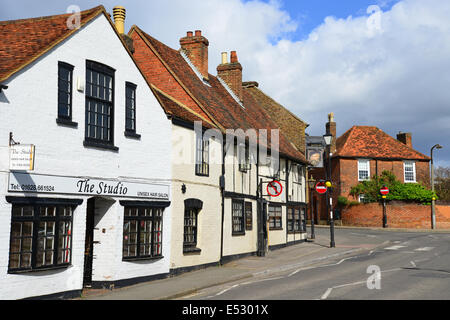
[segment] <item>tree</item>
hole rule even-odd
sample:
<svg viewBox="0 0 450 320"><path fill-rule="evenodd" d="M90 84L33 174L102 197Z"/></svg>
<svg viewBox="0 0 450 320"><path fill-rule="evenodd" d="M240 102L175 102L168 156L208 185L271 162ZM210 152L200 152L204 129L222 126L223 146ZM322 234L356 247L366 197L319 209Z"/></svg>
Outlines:
<svg viewBox="0 0 450 320"><path fill-rule="evenodd" d="M425 204L430 204L433 196L437 196L433 192L422 185L418 183L403 183L397 180L394 174L389 171L383 171L381 175L379 176L374 175L371 180L363 181L351 188L350 195L356 196L364 194L366 202L375 202L381 199L380 188L384 186L388 187L390 191L387 197L387 200L394 200L414 202Z"/></svg>
<svg viewBox="0 0 450 320"><path fill-rule="evenodd" d="M439 167L435 169L435 190L439 200L448 201L450 201L450 167Z"/></svg>

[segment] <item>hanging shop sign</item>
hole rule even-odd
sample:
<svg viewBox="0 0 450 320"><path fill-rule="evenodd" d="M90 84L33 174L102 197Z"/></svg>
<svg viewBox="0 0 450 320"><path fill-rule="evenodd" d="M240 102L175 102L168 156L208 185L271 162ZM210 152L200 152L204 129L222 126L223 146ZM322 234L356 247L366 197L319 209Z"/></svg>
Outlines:
<svg viewBox="0 0 450 320"><path fill-rule="evenodd" d="M10 170L30 171L34 170L35 149L35 145L26 145L16 144L10 146Z"/></svg>
<svg viewBox="0 0 450 320"><path fill-rule="evenodd" d="M96 179L76 177L57 176L33 174L18 172L13 172L9 173L8 191L11 192L68 194L83 195L120 197L141 198L164 200L169 200L169 185L157 184L148 184L106 179Z"/></svg>

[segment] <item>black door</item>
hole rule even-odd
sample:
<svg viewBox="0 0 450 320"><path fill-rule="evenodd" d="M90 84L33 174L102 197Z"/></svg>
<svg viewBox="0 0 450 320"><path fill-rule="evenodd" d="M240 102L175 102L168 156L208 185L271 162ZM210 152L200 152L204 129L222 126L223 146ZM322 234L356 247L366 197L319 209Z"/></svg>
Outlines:
<svg viewBox="0 0 450 320"><path fill-rule="evenodd" d="M258 213L257 215L258 237L258 246L257 255L260 256L265 256L266 252L267 240L267 202L263 199L258 199L257 206Z"/></svg>
<svg viewBox="0 0 450 320"><path fill-rule="evenodd" d="M92 198L87 201L87 211L86 226L85 249L84 269L83 286L86 287L90 287L92 283L92 273L93 251L93 245L94 227L95 205L95 200L96 199Z"/></svg>

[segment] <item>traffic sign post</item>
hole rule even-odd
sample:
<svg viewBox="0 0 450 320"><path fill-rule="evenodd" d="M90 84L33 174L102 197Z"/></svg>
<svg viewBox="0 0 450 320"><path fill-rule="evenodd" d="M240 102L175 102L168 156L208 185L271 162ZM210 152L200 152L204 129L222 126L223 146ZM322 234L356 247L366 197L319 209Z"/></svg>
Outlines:
<svg viewBox="0 0 450 320"><path fill-rule="evenodd" d="M386 186L383 186L380 190L380 194L382 195L383 203L383 228L387 228L388 227L387 223L386 206L386 198L390 191Z"/></svg>
<svg viewBox="0 0 450 320"><path fill-rule="evenodd" d="M327 191L327 187L325 183L323 182L318 182L316 185L315 190L320 194L325 194Z"/></svg>

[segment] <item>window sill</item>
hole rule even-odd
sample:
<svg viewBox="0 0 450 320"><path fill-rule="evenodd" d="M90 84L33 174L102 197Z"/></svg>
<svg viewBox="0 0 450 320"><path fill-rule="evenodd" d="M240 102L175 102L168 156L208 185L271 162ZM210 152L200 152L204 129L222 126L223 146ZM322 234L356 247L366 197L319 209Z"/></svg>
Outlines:
<svg viewBox="0 0 450 320"><path fill-rule="evenodd" d="M115 151L117 152L120 149L117 147L112 145L96 142L84 140L82 144L86 147L90 147Z"/></svg>
<svg viewBox="0 0 450 320"><path fill-rule="evenodd" d="M124 134L126 137L131 138L132 138L140 140L141 139L141 135L134 132L126 131L125 130Z"/></svg>
<svg viewBox="0 0 450 320"><path fill-rule="evenodd" d="M74 122L68 119L58 118L56 118L56 122L58 125L70 127L74 128L78 128L78 123L76 122Z"/></svg>
<svg viewBox="0 0 450 320"><path fill-rule="evenodd" d="M66 269L70 267L72 265L70 264L67 264L58 266L50 267L45 267L32 269L16 270L8 270L7 274L13 274L32 273L44 271L58 270L62 269Z"/></svg>
<svg viewBox="0 0 450 320"><path fill-rule="evenodd" d="M204 177L209 177L209 174L205 174L197 173L194 175Z"/></svg>
<svg viewBox="0 0 450 320"><path fill-rule="evenodd" d="M183 254L194 253L200 253L201 251L201 249L196 247L183 247Z"/></svg>
<svg viewBox="0 0 450 320"><path fill-rule="evenodd" d="M276 228L274 227L270 228L269 226L269 231L280 231L284 229L282 227L278 227Z"/></svg>
<svg viewBox="0 0 450 320"><path fill-rule="evenodd" d="M305 231L288 231L288 234L301 234L305 233Z"/></svg>
<svg viewBox="0 0 450 320"><path fill-rule="evenodd" d="M241 232L239 233L232 233L232 236L234 237L237 236L235 237L241 236L245 236L245 232Z"/></svg>
<svg viewBox="0 0 450 320"><path fill-rule="evenodd" d="M122 261L125 262L141 261L148 260L159 260L164 258L164 256L155 256L153 257L140 257L126 258L122 258Z"/></svg>

